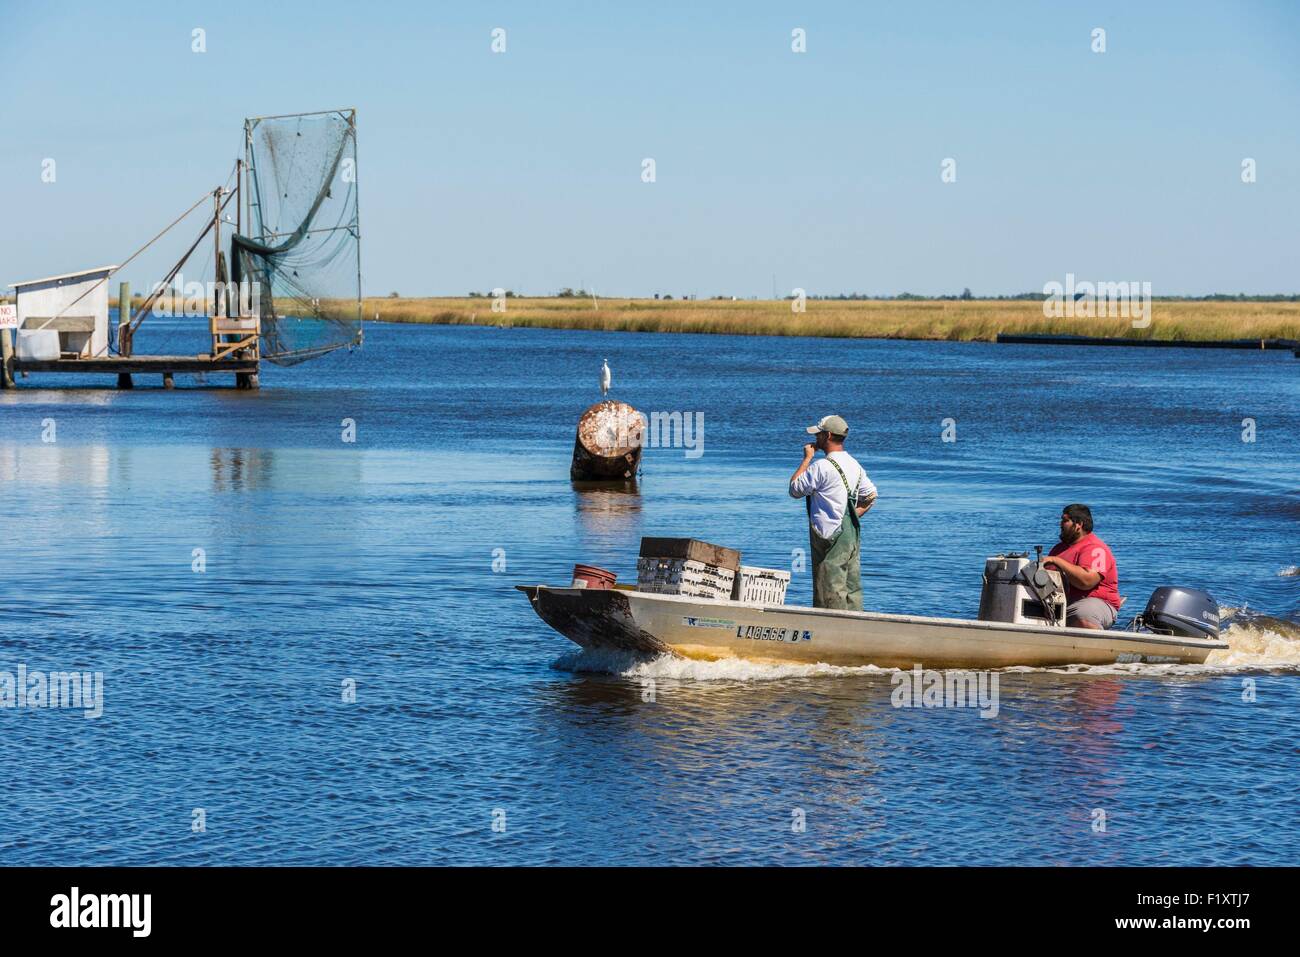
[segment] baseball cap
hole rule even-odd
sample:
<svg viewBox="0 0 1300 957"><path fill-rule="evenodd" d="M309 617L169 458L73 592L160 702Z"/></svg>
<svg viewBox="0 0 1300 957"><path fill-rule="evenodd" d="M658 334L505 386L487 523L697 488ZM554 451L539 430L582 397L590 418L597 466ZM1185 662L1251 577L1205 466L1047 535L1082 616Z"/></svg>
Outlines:
<svg viewBox="0 0 1300 957"><path fill-rule="evenodd" d="M831 415L823 418L815 425L807 427L807 434L816 434L824 430L834 435L847 435L849 430L847 424L843 418L837 415Z"/></svg>

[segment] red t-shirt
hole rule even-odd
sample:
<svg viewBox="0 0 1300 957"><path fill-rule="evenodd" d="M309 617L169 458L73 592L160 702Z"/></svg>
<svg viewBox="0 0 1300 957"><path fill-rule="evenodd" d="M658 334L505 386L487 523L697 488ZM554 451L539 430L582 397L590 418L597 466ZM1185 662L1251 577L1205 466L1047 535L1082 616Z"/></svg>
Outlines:
<svg viewBox="0 0 1300 957"><path fill-rule="evenodd" d="M1109 547L1093 533L1088 533L1069 545L1058 542L1048 554L1060 557L1087 570L1100 573L1101 578L1098 584L1090 591L1078 589L1065 579L1067 601L1071 603L1086 597L1099 598L1118 610L1120 606L1116 563Z"/></svg>

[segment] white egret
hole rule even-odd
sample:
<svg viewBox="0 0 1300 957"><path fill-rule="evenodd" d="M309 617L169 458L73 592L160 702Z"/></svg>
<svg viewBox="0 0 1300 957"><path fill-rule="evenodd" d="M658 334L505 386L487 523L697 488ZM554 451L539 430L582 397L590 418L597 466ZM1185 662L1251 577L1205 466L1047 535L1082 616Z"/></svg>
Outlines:
<svg viewBox="0 0 1300 957"><path fill-rule="evenodd" d="M600 384L602 395L607 395L611 384L611 371L606 360L602 359L601 378Z"/></svg>

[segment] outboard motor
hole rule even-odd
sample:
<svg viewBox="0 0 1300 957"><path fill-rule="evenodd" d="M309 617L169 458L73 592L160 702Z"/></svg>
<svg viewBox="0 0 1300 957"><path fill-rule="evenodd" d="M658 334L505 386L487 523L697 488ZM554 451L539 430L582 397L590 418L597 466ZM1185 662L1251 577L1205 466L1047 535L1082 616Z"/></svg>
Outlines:
<svg viewBox="0 0 1300 957"><path fill-rule="evenodd" d="M1206 591L1172 586L1161 586L1154 591L1139 619L1141 625L1153 632L1176 635L1183 637L1215 640L1219 639L1219 619L1218 604Z"/></svg>

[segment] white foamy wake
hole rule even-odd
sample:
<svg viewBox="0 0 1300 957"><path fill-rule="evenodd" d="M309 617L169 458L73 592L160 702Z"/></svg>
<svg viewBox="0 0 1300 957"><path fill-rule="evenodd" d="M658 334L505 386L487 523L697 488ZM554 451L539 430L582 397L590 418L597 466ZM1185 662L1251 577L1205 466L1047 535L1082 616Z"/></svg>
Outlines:
<svg viewBox="0 0 1300 957"><path fill-rule="evenodd" d="M1280 569L1277 574L1280 577L1291 577L1300 576L1300 566L1293 565Z"/></svg>
<svg viewBox="0 0 1300 957"><path fill-rule="evenodd" d="M1198 676L1263 670L1300 672L1300 625L1251 612L1244 608L1221 608L1225 628L1220 635L1231 647L1211 653L1204 664L1140 664L1076 665L1061 667L1012 667L1001 670L1005 673L1026 673L1043 672L1061 674L1164 676ZM706 681L766 681L799 678L856 676L893 673L899 669L866 666L761 662L732 658L708 661L663 656L648 658L627 652L579 649L563 655L551 665L556 670L613 674L625 677Z"/></svg>
<svg viewBox="0 0 1300 957"><path fill-rule="evenodd" d="M1300 625L1256 613L1243 608L1220 608L1221 619L1227 626L1221 635L1230 645L1228 650L1211 652L1204 667L1223 670L1267 669L1272 670L1300 670Z"/></svg>
<svg viewBox="0 0 1300 957"><path fill-rule="evenodd" d="M1022 667L1003 669L1008 672L1031 672L1040 671L1063 674L1168 676L1203 676L1258 671L1300 671L1300 625L1253 612L1245 608L1220 607L1222 629L1219 637L1229 644L1229 649L1212 651L1203 664L1140 664L1078 665L1050 668Z"/></svg>
<svg viewBox="0 0 1300 957"><path fill-rule="evenodd" d="M564 671L614 674L630 678L647 678L704 681L765 681L795 678L860 675L891 673L897 669L879 668L873 665L853 666L839 666L827 664L775 663L757 662L736 658L708 661L680 658L669 655L647 658L630 653L607 650L578 650L564 655L552 664L553 668Z"/></svg>

